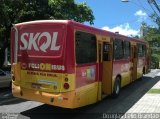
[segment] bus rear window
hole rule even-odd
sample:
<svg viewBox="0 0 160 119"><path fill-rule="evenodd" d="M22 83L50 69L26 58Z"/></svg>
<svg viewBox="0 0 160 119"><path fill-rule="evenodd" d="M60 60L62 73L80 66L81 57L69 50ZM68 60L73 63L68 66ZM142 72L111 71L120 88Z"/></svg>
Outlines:
<svg viewBox="0 0 160 119"><path fill-rule="evenodd" d="M76 63L79 64L95 63L97 58L96 57L97 53L96 55L96 36L94 34L82 32L81 31L77 31L75 34L75 38L76 54Z"/></svg>

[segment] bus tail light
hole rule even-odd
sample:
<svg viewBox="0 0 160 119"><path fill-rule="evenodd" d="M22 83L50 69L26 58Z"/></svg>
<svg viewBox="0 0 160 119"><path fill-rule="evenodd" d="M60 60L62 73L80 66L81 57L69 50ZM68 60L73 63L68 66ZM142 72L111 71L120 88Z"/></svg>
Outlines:
<svg viewBox="0 0 160 119"><path fill-rule="evenodd" d="M69 87L70 87L68 83L64 83L63 87L65 88L63 89L69 89Z"/></svg>
<svg viewBox="0 0 160 119"><path fill-rule="evenodd" d="M65 82L68 82L68 78L65 78Z"/></svg>

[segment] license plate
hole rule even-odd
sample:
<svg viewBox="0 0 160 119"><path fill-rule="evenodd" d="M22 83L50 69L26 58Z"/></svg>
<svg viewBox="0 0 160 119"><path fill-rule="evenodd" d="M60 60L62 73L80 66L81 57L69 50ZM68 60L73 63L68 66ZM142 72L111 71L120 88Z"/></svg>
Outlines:
<svg viewBox="0 0 160 119"><path fill-rule="evenodd" d="M41 84L33 83L32 82L32 86L31 84L32 88L39 89L41 88Z"/></svg>

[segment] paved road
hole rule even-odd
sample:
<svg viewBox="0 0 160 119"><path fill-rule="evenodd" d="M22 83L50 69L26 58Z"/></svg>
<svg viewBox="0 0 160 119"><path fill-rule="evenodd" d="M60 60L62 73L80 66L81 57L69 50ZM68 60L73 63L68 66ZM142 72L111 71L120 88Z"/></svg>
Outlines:
<svg viewBox="0 0 160 119"><path fill-rule="evenodd" d="M154 84L160 80L160 78L159 74L160 70L158 68L157 70L153 70L148 74L144 76L142 80L138 80L131 84L123 88L120 95L117 99L113 99L110 97L108 97L99 102L95 104L80 108L71 110L72 109L65 109L44 104L37 102L23 100L12 97L10 90L6 89L8 90L3 89L0 93L0 112L3 112L0 116L1 117L5 118L4 117L8 115L5 113L11 113L10 117L14 116L15 117L17 116L17 119L62 119L66 118L75 119L79 119L84 118L84 119L88 118L97 119L101 119L106 116L105 115L105 114L112 113L118 113L123 115L126 112L147 92ZM17 115L16 116L16 113L21 113Z"/></svg>
<svg viewBox="0 0 160 119"><path fill-rule="evenodd" d="M0 91L0 105L5 103L6 102L10 102L8 101L13 100L16 99L12 96L11 89L9 88L1 88Z"/></svg>

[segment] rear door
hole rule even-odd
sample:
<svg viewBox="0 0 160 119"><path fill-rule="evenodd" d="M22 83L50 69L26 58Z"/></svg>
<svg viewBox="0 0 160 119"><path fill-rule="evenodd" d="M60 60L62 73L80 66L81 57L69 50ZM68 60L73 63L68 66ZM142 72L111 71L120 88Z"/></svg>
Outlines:
<svg viewBox="0 0 160 119"><path fill-rule="evenodd" d="M108 36L107 38L103 39L105 38L102 39L107 40L103 42L102 45L102 93L107 94L111 94L112 92L112 54L113 56L112 52L113 54L112 49L112 45L111 40Z"/></svg>
<svg viewBox="0 0 160 119"><path fill-rule="evenodd" d="M137 63L138 59L136 58L138 58L137 47L136 45L132 45L131 48L131 54L132 54L131 58L132 56L131 61L133 65L132 66L132 74L131 72L132 77L132 81L136 80L137 78Z"/></svg>

